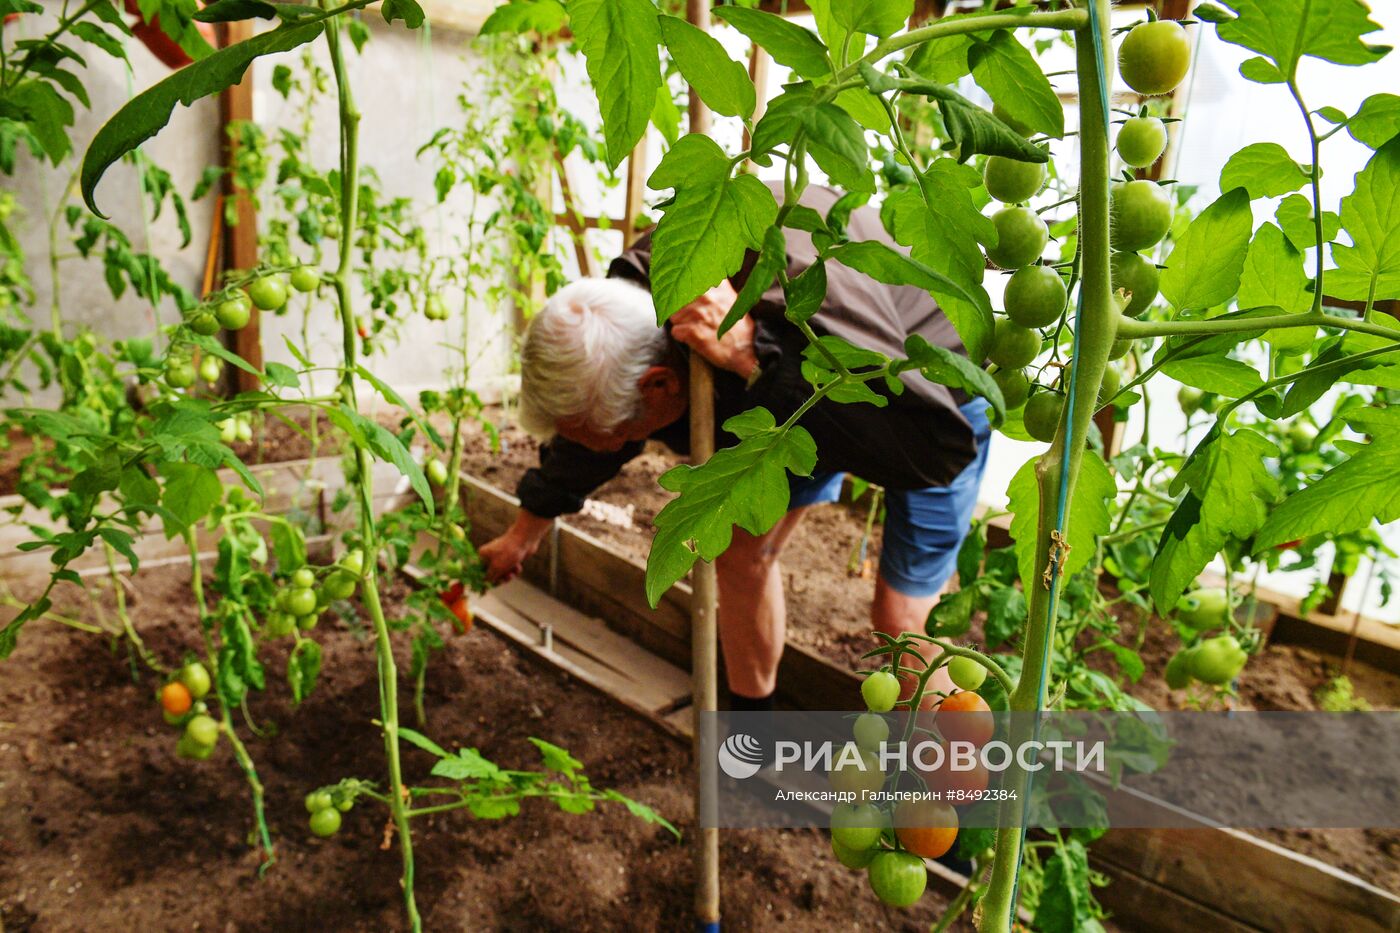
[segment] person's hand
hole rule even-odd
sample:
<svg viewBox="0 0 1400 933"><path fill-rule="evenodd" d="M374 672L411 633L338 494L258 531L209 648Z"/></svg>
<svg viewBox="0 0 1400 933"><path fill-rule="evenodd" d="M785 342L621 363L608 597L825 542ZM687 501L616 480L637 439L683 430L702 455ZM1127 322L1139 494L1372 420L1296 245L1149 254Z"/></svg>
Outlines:
<svg viewBox="0 0 1400 933"><path fill-rule="evenodd" d="M714 366L737 374L747 380L759 365L753 346L755 329L752 319L746 314L721 339L716 336L720 325L734 304L737 294L727 279L704 294L676 312L670 319L672 336L699 354Z"/></svg>
<svg viewBox="0 0 1400 933"><path fill-rule="evenodd" d="M524 561L533 555L552 523L551 519L534 516L522 510L510 528L503 534L480 547L477 552L485 566L487 581L493 584L505 583L522 573Z"/></svg>

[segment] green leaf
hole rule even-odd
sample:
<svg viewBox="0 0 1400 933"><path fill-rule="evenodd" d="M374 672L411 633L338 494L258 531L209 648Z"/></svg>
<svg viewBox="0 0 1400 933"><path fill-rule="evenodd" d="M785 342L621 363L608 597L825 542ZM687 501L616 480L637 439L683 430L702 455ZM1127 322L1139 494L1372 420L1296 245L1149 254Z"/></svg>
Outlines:
<svg viewBox="0 0 1400 933"><path fill-rule="evenodd" d="M1379 93L1368 97L1347 124L1348 131L1353 138L1374 150L1380 148L1400 133L1400 96L1387 93Z"/></svg>
<svg viewBox="0 0 1400 933"><path fill-rule="evenodd" d="M439 758L448 758L452 755L427 737L415 730L406 727L400 726L398 730L399 737Z"/></svg>
<svg viewBox="0 0 1400 933"><path fill-rule="evenodd" d="M1273 197L1297 190L1308 180L1308 176L1280 144L1265 141L1247 146L1233 154L1222 170L1220 177L1220 191L1227 192L1236 187L1244 187L1251 199Z"/></svg>
<svg viewBox="0 0 1400 933"><path fill-rule="evenodd" d="M907 187L892 191L881 206L882 219L898 243L908 247L912 258L942 273L975 295L985 273L986 261L978 243L996 243L996 232L991 220L976 208L971 189L980 183L980 177L970 166L960 166L952 159L936 159L922 177L918 189Z"/></svg>
<svg viewBox="0 0 1400 933"><path fill-rule="evenodd" d="M99 48L111 56L122 60L126 60L126 52L120 40L114 37L95 23L86 21L74 23L70 30L73 35Z"/></svg>
<svg viewBox="0 0 1400 933"><path fill-rule="evenodd" d="M939 302L944 313L954 325L971 358L983 360L991 336L993 320L989 299L979 285L969 289L937 271L896 251L878 240L845 243L830 252L829 257L886 284L915 286L929 291Z"/></svg>
<svg viewBox="0 0 1400 933"><path fill-rule="evenodd" d="M729 24L767 51L774 61L789 68L799 76L811 79L822 77L832 72L826 49L819 38L810 31L775 14L737 6L724 6L714 10L715 17Z"/></svg>
<svg viewBox="0 0 1400 933"><path fill-rule="evenodd" d="M905 26L913 12L913 0L830 0L830 16L847 32L858 32L883 38L891 35Z"/></svg>
<svg viewBox="0 0 1400 933"><path fill-rule="evenodd" d="M1344 65L1359 65L1376 61L1388 51L1388 47L1368 46L1360 38L1382 27L1368 19L1369 9L1358 0L1227 0L1224 5L1230 7L1236 16L1216 23L1220 39L1259 53L1272 60L1286 78L1294 78L1300 57L1309 56Z"/></svg>
<svg viewBox="0 0 1400 933"><path fill-rule="evenodd" d="M249 64L258 57L294 49L319 37L324 28L324 23L316 22L293 26L282 26L220 50L179 70L130 100L98 131L84 157L81 173L81 185L84 201L94 213L104 217L95 205L95 189L106 170L123 156L154 135L168 123L177 104L190 105L240 82Z"/></svg>
<svg viewBox="0 0 1400 933"><path fill-rule="evenodd" d="M48 83L40 80L22 81L7 91L0 103L0 116L15 118L26 123L29 131L38 142L55 166L70 153L71 143L65 129L74 124L74 112L71 104Z"/></svg>
<svg viewBox="0 0 1400 933"><path fill-rule="evenodd" d="M968 53L974 42L973 36L966 34L956 34L939 38L917 46L908 60L909 70L941 84L951 84L971 73Z"/></svg>
<svg viewBox="0 0 1400 933"><path fill-rule="evenodd" d="M684 78L712 110L719 114L747 119L752 115L755 105L755 89L745 67L730 58L721 44L708 34L678 17L663 14L658 17L662 36L673 60Z"/></svg>
<svg viewBox="0 0 1400 933"><path fill-rule="evenodd" d="M1315 222L1311 204L1303 194L1292 194L1282 199L1275 212L1275 218L1291 245L1300 252L1313 248L1316 244ZM1340 218L1335 212L1324 211L1322 215L1324 243L1333 241L1340 229Z"/></svg>
<svg viewBox="0 0 1400 933"><path fill-rule="evenodd" d="M520 34L534 32L544 36L554 35L560 31L566 18L564 6L556 0L515 0L497 7L487 18L478 33L483 36L499 33Z"/></svg>
<svg viewBox="0 0 1400 933"><path fill-rule="evenodd" d="M415 408L390 385L362 364L357 364L355 369L357 374L373 386L380 396L407 415L416 427L440 449L445 449L446 443L440 434L431 423L421 418Z"/></svg>
<svg viewBox="0 0 1400 933"><path fill-rule="evenodd" d="M1267 461L1280 456L1277 446L1259 434L1248 429L1206 438L1192 455L1178 477L1188 490L1163 531L1151 569L1149 587L1159 612L1170 611L1209 563L1228 543L1246 540L1263 525L1280 494L1279 483L1270 471Z"/></svg>
<svg viewBox="0 0 1400 933"><path fill-rule="evenodd" d="M1342 199L1340 216L1343 229L1349 234L1353 245L1332 244L1332 255L1338 269L1325 273L1325 294L1342 299L1360 300L1400 298L1400 136L1380 148L1361 171L1356 174L1354 191Z"/></svg>
<svg viewBox="0 0 1400 933"><path fill-rule="evenodd" d="M910 363L914 364L926 379L986 399L992 406L992 426L999 426L1005 419L1005 403L999 387L988 372L971 361L968 357L943 347L930 344L922 336L915 334L906 339L905 348Z"/></svg>
<svg viewBox="0 0 1400 933"><path fill-rule="evenodd" d="M949 638L960 638L970 630L972 613L975 607L977 590L969 588L958 590L939 599L928 615L925 625L925 633L932 637Z"/></svg>
<svg viewBox="0 0 1400 933"><path fill-rule="evenodd" d="M969 48L968 59L974 80L1001 107L1013 118L1035 131L1056 138L1064 136L1064 116L1063 107L1048 79L1030 51L1008 30L998 30L986 39L977 38Z"/></svg>
<svg viewBox="0 0 1400 933"><path fill-rule="evenodd" d="M571 755L567 750L540 739L532 737L528 739L540 752L544 766L548 770L560 773L572 778L574 774L583 768L583 763Z"/></svg>
<svg viewBox="0 0 1400 933"><path fill-rule="evenodd" d="M1024 629L1028 621L1029 608L1024 593L1013 586L999 586L989 595L984 629L988 649L996 649L1013 638Z"/></svg>
<svg viewBox="0 0 1400 933"><path fill-rule="evenodd" d="M1286 83L1287 79L1274 64L1261 57L1255 57L1247 60L1239 66L1239 72L1243 77L1252 82L1266 85Z"/></svg>
<svg viewBox="0 0 1400 933"><path fill-rule="evenodd" d="M801 131L805 136L808 152L836 186L850 190L874 192L874 181L869 162L869 151L861 128L849 114L834 103L815 103L817 89L810 83L787 85L782 95L772 101L754 131L752 149L755 159L763 158L778 145L793 142Z"/></svg>
<svg viewBox="0 0 1400 933"><path fill-rule="evenodd" d="M173 538L191 528L207 515L215 504L222 498L223 488L215 471L207 466L191 463L165 463L161 468L165 482L160 503L171 521L166 522L165 533L167 538Z"/></svg>
<svg viewBox="0 0 1400 933"><path fill-rule="evenodd" d="M305 565L307 560L307 553L304 533L299 526L284 522L271 522L268 527L268 535L272 543L279 570L283 572L293 571Z"/></svg>
<svg viewBox="0 0 1400 933"><path fill-rule="evenodd" d="M1160 282L1161 293L1180 311L1206 309L1225 302L1236 294L1248 249L1253 224L1249 196L1243 189L1237 188L1225 193L1197 216L1178 240L1166 263Z"/></svg>
<svg viewBox="0 0 1400 933"><path fill-rule="evenodd" d="M484 757L475 749L460 749L456 756L449 756L436 763L431 773L436 776L458 781L487 780L495 779L500 773L499 767Z"/></svg>
<svg viewBox="0 0 1400 933"><path fill-rule="evenodd" d="M807 321L819 310L827 292L828 280L824 261L819 259L807 269L786 283L784 288L785 306L785 316L794 323L800 324Z"/></svg>
<svg viewBox="0 0 1400 933"><path fill-rule="evenodd" d="M1257 231L1251 243L1242 273L1237 300L1241 308L1272 306L1289 313L1300 313L1311 309L1312 299L1309 288L1310 281L1304 269L1303 256L1287 239L1279 228L1271 223L1265 223Z"/></svg>
<svg viewBox="0 0 1400 933"><path fill-rule="evenodd" d="M1237 399L1263 386L1263 379L1253 367L1243 362L1220 355L1176 359L1162 366L1161 373L1182 383L1214 393Z"/></svg>
<svg viewBox="0 0 1400 933"><path fill-rule="evenodd" d="M234 22L253 18L272 19L277 16L277 10L273 3L262 0L219 0L195 11L192 15L193 19L200 22L211 23Z"/></svg>
<svg viewBox="0 0 1400 933"><path fill-rule="evenodd" d="M603 797L608 800L622 804L631 814L647 823L661 825L673 834L678 839L682 838L680 832L669 822L649 807L625 796L616 790L608 789L603 792Z"/></svg>
<svg viewBox="0 0 1400 933"><path fill-rule="evenodd" d="M300 639L289 655L287 665L287 678L292 694L294 704L300 704L311 694L314 689L322 665L322 648L316 641L309 639Z"/></svg>
<svg viewBox="0 0 1400 933"><path fill-rule="evenodd" d="M301 385L296 371L289 366L275 362L269 362L264 369L269 384L277 387L294 389Z"/></svg>
<svg viewBox="0 0 1400 933"><path fill-rule="evenodd" d="M663 323L676 311L741 267L746 249L760 250L764 236L777 217L777 205L770 190L753 175L732 176L732 163L717 144L702 134L688 134L669 149L647 182L652 189L675 188L675 197L663 207L664 213L653 238L652 291L659 322Z"/></svg>
<svg viewBox="0 0 1400 933"><path fill-rule="evenodd" d="M757 408L727 420L722 427L742 440L735 446L721 450L700 466L680 465L664 473L659 481L664 488L680 494L655 517L656 535L649 555L646 580L648 600L655 607L666 590L687 573L697 558L713 561L729 547L734 524L757 536L767 531L786 513L789 500L787 472L809 476L816 464L815 442L801 426L782 432L767 409Z"/></svg>
<svg viewBox="0 0 1400 933"><path fill-rule="evenodd" d="M656 102L650 117L651 123L661 134L667 147L674 145L680 134L681 115L668 85L663 82L657 89Z"/></svg>
<svg viewBox="0 0 1400 933"><path fill-rule="evenodd" d="M657 89L662 83L658 48L661 37L655 6L648 0L569 0L567 7L574 36L586 60L587 71L599 100L609 167L615 169L632 150L645 131L655 103Z"/></svg>
<svg viewBox="0 0 1400 933"><path fill-rule="evenodd" d="M1374 520L1386 525L1400 518L1400 485L1394 481L1400 473L1400 408L1366 408L1348 415L1346 419L1351 429L1368 436L1370 442L1357 450L1346 460L1286 499L1270 513L1255 537L1254 553L1262 553L1284 542L1324 532L1342 535L1367 529Z"/></svg>
<svg viewBox="0 0 1400 933"><path fill-rule="evenodd" d="M397 19L402 20L407 28L416 29L423 25L425 19L425 15L420 5L414 0L383 0L381 7L381 12L386 23L391 24Z"/></svg>
<svg viewBox="0 0 1400 933"><path fill-rule="evenodd" d="M780 227L771 227L765 232L761 250L752 270L738 294L736 300L717 330L717 336L721 337L751 310L761 297L774 283L778 275L784 271L787 263L785 238Z"/></svg>
<svg viewBox="0 0 1400 933"><path fill-rule="evenodd" d="M1070 550L1060 574L1065 580L1086 566L1094 556L1096 538L1108 532L1110 524L1109 506L1116 495L1116 483L1107 465L1096 451L1085 450L1075 484L1066 520L1066 532ZM1014 513L1010 530L1023 589L1043 586L1043 582L1035 577L1037 533L1040 507L1040 492L1035 467L1039 457L1027 461L1015 474L1008 489L1009 509Z"/></svg>
<svg viewBox="0 0 1400 933"><path fill-rule="evenodd" d="M1033 928L1044 933L1079 933L1093 929L1097 922L1094 918L1095 902L1092 893L1087 850L1076 840L1056 848L1045 864L1041 890L1033 921Z"/></svg>
<svg viewBox="0 0 1400 933"><path fill-rule="evenodd" d="M419 496L430 515L434 513L434 503L430 487L419 465L413 458L398 437L377 422L343 406L337 409L329 409L327 413L329 418L354 441L366 446L377 457L396 466L402 475L408 478L413 489Z"/></svg>

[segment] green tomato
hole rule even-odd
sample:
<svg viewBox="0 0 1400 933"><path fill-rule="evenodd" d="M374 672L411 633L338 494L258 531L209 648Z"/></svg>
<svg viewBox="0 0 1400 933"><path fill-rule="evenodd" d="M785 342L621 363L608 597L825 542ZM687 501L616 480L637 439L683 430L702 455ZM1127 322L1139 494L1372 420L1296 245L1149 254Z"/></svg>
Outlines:
<svg viewBox="0 0 1400 933"><path fill-rule="evenodd" d="M206 355L201 360L198 372L201 379L208 383L216 383L222 374L222 364L218 357L211 355Z"/></svg>
<svg viewBox="0 0 1400 933"><path fill-rule="evenodd" d="M295 617L283 611L275 611L268 614L265 622L264 631L267 636L273 638L280 638L288 636L295 630L296 624Z"/></svg>
<svg viewBox="0 0 1400 933"><path fill-rule="evenodd" d="M859 715L855 721L853 728L853 734L856 742L859 747L866 750L878 750L881 744L887 740L890 733L889 724L883 716L876 713L867 712Z"/></svg>
<svg viewBox="0 0 1400 933"><path fill-rule="evenodd" d="M299 292L308 293L314 291L319 286L320 280L319 272L314 267L302 265L295 268L290 275L290 281L292 288Z"/></svg>
<svg viewBox="0 0 1400 933"><path fill-rule="evenodd" d="M226 329L232 331L240 330L248 324L251 317L251 305L247 297L240 293L235 293L217 305L216 316L219 324Z"/></svg>
<svg viewBox="0 0 1400 933"><path fill-rule="evenodd" d="M304 804L308 813L312 814L334 807L334 801L332 793L323 789L309 792L304 799Z"/></svg>
<svg viewBox="0 0 1400 933"><path fill-rule="evenodd" d="M448 477L448 471L446 466L440 459L434 458L426 464L425 472L429 482L436 486L442 487L446 484Z"/></svg>
<svg viewBox="0 0 1400 933"><path fill-rule="evenodd" d="M873 847L862 850L850 850L838 844L833 837L832 842L833 853L841 864L850 869L865 869L878 853Z"/></svg>
<svg viewBox="0 0 1400 933"><path fill-rule="evenodd" d="M314 587L316 580L316 576L313 570L308 567L301 567L294 572L291 577L291 585L296 588L309 588Z"/></svg>
<svg viewBox="0 0 1400 933"><path fill-rule="evenodd" d="M239 420L236 429L237 440L244 443L250 443L252 440L252 427L250 419Z"/></svg>
<svg viewBox="0 0 1400 933"><path fill-rule="evenodd" d="M296 624L298 629L302 631L308 631L315 628L319 619L319 613L313 610L313 612L296 616Z"/></svg>
<svg viewBox="0 0 1400 933"><path fill-rule="evenodd" d="M882 829L887 823L883 813L871 803L839 804L834 808L830 818L831 836L833 842L849 850L856 851L871 849L879 843Z"/></svg>
<svg viewBox="0 0 1400 933"><path fill-rule="evenodd" d="M991 218L997 233L997 246L987 248L987 256L999 267L1012 270L1029 265L1039 258L1048 241L1048 229L1045 223L1034 211L1024 207L1005 207L994 213Z"/></svg>
<svg viewBox="0 0 1400 933"><path fill-rule="evenodd" d="M1318 431L1313 427L1304 421L1295 421L1290 425L1287 436L1290 446L1295 453L1305 453L1313 451L1316 445Z"/></svg>
<svg viewBox="0 0 1400 933"><path fill-rule="evenodd" d="M191 314L187 321L188 325L195 333L205 336L211 336L217 333L220 325L216 315L206 309L200 309Z"/></svg>
<svg viewBox="0 0 1400 933"><path fill-rule="evenodd" d="M332 600L347 599L354 595L357 584L357 578L344 569L336 569L328 576L322 587L322 591Z"/></svg>
<svg viewBox="0 0 1400 933"><path fill-rule="evenodd" d="M438 294L431 294L426 298L424 309L424 315L427 319L435 321L447 320L448 314L448 310L444 301Z"/></svg>
<svg viewBox="0 0 1400 933"><path fill-rule="evenodd" d="M1106 367L1097 397L1100 406L1107 404L1110 400L1116 396L1121 386L1122 376L1122 369L1114 363L1109 363Z"/></svg>
<svg viewBox="0 0 1400 933"><path fill-rule="evenodd" d="M364 566L364 555L362 549L356 548L348 551L341 557L338 563L344 569L357 578L362 574Z"/></svg>
<svg viewBox="0 0 1400 933"><path fill-rule="evenodd" d="M164 375L167 385L174 389L185 389L193 385L196 380L196 370L192 363L187 360L176 362L167 360L164 370Z"/></svg>
<svg viewBox="0 0 1400 933"><path fill-rule="evenodd" d="M861 693L869 711L877 713L887 712L893 709L899 698L900 686L898 678L892 672L880 670L870 674L861 684Z"/></svg>
<svg viewBox="0 0 1400 933"><path fill-rule="evenodd" d="M1185 649L1175 653L1168 662L1164 671L1164 679L1169 689L1176 690L1183 689L1188 686L1191 678L1192 660L1193 653L1192 649Z"/></svg>
<svg viewBox="0 0 1400 933"><path fill-rule="evenodd" d="M1025 201L1037 194L1044 186L1047 176L1046 164L1026 162L1000 156L990 156L984 168L984 184L989 194L995 199L1003 202L1014 203Z"/></svg>
<svg viewBox="0 0 1400 933"><path fill-rule="evenodd" d="M971 658L958 656L951 659L948 663L948 674L953 683L962 690L969 691L975 691L983 684L987 675L987 670L981 663Z"/></svg>
<svg viewBox="0 0 1400 933"><path fill-rule="evenodd" d="M1158 20L1139 24L1131 29L1120 46L1118 60L1120 73L1130 88L1144 95L1159 95L1168 93L1177 87L1186 75L1190 61L1190 41L1181 24L1171 20Z"/></svg>
<svg viewBox="0 0 1400 933"><path fill-rule="evenodd" d="M1029 395L1030 389L1030 380L1024 371L1020 369L999 369L991 375L993 380L1001 390L1006 410L1014 410L1024 404Z"/></svg>
<svg viewBox="0 0 1400 933"><path fill-rule="evenodd" d="M1190 669L1192 676L1206 684L1221 686L1229 683L1236 678L1245 665L1248 656L1233 635L1224 634L1202 641L1192 652Z"/></svg>
<svg viewBox="0 0 1400 933"><path fill-rule="evenodd" d="M247 288L248 295L253 305L261 310L268 311L275 311L281 309L286 303L288 296L287 285L284 277L276 274L269 274L254 280Z"/></svg>
<svg viewBox="0 0 1400 933"><path fill-rule="evenodd" d="M184 736L191 742L200 746L211 747L216 744L219 736L219 723L208 715L196 715L186 725Z"/></svg>
<svg viewBox="0 0 1400 933"><path fill-rule="evenodd" d="M220 423L220 440L226 444L233 444L237 438L237 423L233 418L229 418Z"/></svg>
<svg viewBox="0 0 1400 933"><path fill-rule="evenodd" d="M1184 414L1191 415L1199 411L1204 403L1206 393L1201 389L1191 386L1183 385L1179 390L1177 396L1179 404Z"/></svg>
<svg viewBox="0 0 1400 933"><path fill-rule="evenodd" d="M1139 317L1146 311L1158 294L1160 272L1154 264L1135 252L1114 252L1110 261L1112 287L1115 291L1121 288L1129 293L1130 298L1123 310L1124 314L1131 317Z"/></svg>
<svg viewBox="0 0 1400 933"><path fill-rule="evenodd" d="M1066 306L1067 292L1063 278L1050 266L1033 265L1020 268L1010 276L1005 289L1004 304L1007 316L1016 323L1025 328L1038 328L1045 327L1057 321Z"/></svg>
<svg viewBox="0 0 1400 933"><path fill-rule="evenodd" d="M885 780L885 775L875 754L868 751L860 751L860 764L848 758L843 763L838 757L837 766L828 772L828 778L832 788L841 793L854 794L856 800L863 800L866 794L872 794L881 790Z"/></svg>
<svg viewBox="0 0 1400 933"><path fill-rule="evenodd" d="M1119 155L1127 165L1138 168L1148 167L1157 161L1165 150L1168 139L1167 130L1162 120L1152 117L1135 117L1127 120L1118 131L1116 146Z"/></svg>
<svg viewBox="0 0 1400 933"><path fill-rule="evenodd" d="M190 713L185 713L177 714L163 709L162 713L164 720L167 724L172 726L181 725L189 718Z"/></svg>
<svg viewBox="0 0 1400 933"><path fill-rule="evenodd" d="M296 587L287 592L285 610L296 616L304 616L315 612L317 600L315 592L310 587Z"/></svg>
<svg viewBox="0 0 1400 933"><path fill-rule="evenodd" d="M1064 402L1063 397L1053 392L1046 391L1033 394L1025 405L1023 420L1026 431L1032 438L1047 443L1052 442L1058 429Z"/></svg>
<svg viewBox="0 0 1400 933"><path fill-rule="evenodd" d="M214 749L214 745L202 745L191 740L187 731L181 737L177 743L176 750L178 757L194 760L205 760L210 757Z"/></svg>
<svg viewBox="0 0 1400 933"><path fill-rule="evenodd" d="M179 673L178 678L183 685L188 689L193 698L199 699L208 694L212 684L209 672L201 662L195 661L184 666Z"/></svg>
<svg viewBox="0 0 1400 933"><path fill-rule="evenodd" d="M995 321L992 345L988 353L988 361L1003 369L1020 369L1033 361L1040 351L1042 339L1039 333L1007 319Z"/></svg>
<svg viewBox="0 0 1400 933"><path fill-rule="evenodd" d="M876 895L884 904L894 907L908 907L917 902L924 892L927 882L927 872L922 859L908 852L900 851L883 851L875 856L868 869L868 877L872 888Z"/></svg>
<svg viewBox="0 0 1400 933"><path fill-rule="evenodd" d="M341 813L332 806L318 811L312 814L309 819L309 825L312 832L319 837L328 837L334 835L340 828L342 824Z"/></svg>
<svg viewBox="0 0 1400 933"><path fill-rule="evenodd" d="M1206 631L1222 627L1228 623L1231 613L1231 599L1224 588L1203 588L1186 593L1176 607L1176 616L1184 624L1196 631Z"/></svg>
<svg viewBox="0 0 1400 933"><path fill-rule="evenodd" d="M1127 356L1132 347L1132 341L1127 339L1120 339L1114 341L1110 348L1109 360L1119 360Z"/></svg>
<svg viewBox="0 0 1400 933"><path fill-rule="evenodd" d="M1110 199L1110 239L1114 250L1134 252L1148 248L1161 241L1170 228L1172 217L1171 197L1164 187L1152 181L1140 179L1112 185Z"/></svg>

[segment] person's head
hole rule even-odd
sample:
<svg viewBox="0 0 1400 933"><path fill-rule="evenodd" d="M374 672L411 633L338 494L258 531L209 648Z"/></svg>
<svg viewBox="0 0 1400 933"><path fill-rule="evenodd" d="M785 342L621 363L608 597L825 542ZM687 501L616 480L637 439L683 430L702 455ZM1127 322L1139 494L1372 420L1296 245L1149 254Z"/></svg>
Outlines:
<svg viewBox="0 0 1400 933"><path fill-rule="evenodd" d="M585 278L560 289L529 324L521 356L522 378L520 413L521 426L535 436L547 439L557 434L597 451L617 450L629 441L641 440L684 415L688 391L682 367L670 351L664 330L657 326L651 294L630 282L616 279Z"/></svg>

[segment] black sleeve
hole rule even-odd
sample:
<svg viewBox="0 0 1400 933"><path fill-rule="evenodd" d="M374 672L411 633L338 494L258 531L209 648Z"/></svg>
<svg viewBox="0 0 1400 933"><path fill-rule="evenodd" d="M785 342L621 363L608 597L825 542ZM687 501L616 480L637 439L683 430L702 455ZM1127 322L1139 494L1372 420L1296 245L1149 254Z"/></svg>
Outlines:
<svg viewBox="0 0 1400 933"><path fill-rule="evenodd" d="M617 475L626 463L642 452L644 442L630 442L618 451L598 452L557 436L540 447L540 466L529 470L521 477L516 493L524 510L539 517L548 518L580 511L587 495Z"/></svg>

